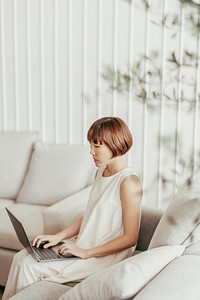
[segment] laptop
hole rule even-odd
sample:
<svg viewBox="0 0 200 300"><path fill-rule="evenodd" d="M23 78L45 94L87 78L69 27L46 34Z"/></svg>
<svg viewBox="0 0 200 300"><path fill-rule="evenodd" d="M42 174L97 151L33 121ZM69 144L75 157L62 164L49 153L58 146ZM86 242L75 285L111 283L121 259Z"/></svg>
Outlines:
<svg viewBox="0 0 200 300"><path fill-rule="evenodd" d="M20 221L6 208L5 208L7 212L15 231L20 242L35 259L39 262L44 262L60 260L65 260L71 257L75 257L74 255L70 254L68 254L64 256L60 254L56 251L58 249L58 245L53 247L47 248L38 248L34 246L32 246L32 241L29 240L24 228ZM64 243L65 242L61 242L60 244Z"/></svg>

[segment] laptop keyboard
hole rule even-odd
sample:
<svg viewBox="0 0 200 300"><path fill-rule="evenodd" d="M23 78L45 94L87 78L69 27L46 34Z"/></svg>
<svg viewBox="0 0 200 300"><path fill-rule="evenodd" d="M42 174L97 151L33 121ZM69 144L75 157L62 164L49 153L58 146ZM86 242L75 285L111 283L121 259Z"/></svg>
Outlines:
<svg viewBox="0 0 200 300"><path fill-rule="evenodd" d="M61 255L59 255L56 251L51 248L41 249L42 248L33 247L35 253L43 260L59 259L62 258Z"/></svg>

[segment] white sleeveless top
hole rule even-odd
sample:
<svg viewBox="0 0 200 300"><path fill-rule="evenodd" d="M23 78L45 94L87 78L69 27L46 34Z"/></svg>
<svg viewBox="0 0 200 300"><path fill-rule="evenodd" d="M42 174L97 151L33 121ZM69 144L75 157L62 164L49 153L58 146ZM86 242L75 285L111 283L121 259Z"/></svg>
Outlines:
<svg viewBox="0 0 200 300"><path fill-rule="evenodd" d="M81 228L77 239L77 243L80 247L85 248L91 248L103 244L116 238L122 235L123 231L122 214L122 209L120 195L120 185L124 179L128 176L133 175L137 176L136 172L130 168L126 168L111 176L107 177L103 177L103 173L106 167L103 167L98 170L89 199L85 214L83 220Z"/></svg>

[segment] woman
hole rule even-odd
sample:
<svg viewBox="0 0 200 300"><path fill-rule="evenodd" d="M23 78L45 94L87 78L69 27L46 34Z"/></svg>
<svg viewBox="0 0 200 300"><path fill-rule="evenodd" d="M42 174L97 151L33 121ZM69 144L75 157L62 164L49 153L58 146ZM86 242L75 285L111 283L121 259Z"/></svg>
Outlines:
<svg viewBox="0 0 200 300"><path fill-rule="evenodd" d="M22 289L34 282L40 280L50 280L60 283L64 283L74 281L78 282L95 272L120 261L132 255L137 243L140 221L140 205L142 194L142 188L141 183L134 170L127 167L123 155L132 147L132 136L125 122L117 117L104 117L94 122L89 129L87 137L90 144L90 152L93 157L94 163L98 168L93 185L84 217L80 219L62 231L54 235L45 235L37 236L32 243L37 247L42 243L46 242L44 249L58 244L62 239L66 242L60 246L58 250L62 255L74 254L77 257L59 261L40 263L36 262L25 249L16 254L12 264L6 288L4 293L3 300L9 299L13 295Z"/></svg>

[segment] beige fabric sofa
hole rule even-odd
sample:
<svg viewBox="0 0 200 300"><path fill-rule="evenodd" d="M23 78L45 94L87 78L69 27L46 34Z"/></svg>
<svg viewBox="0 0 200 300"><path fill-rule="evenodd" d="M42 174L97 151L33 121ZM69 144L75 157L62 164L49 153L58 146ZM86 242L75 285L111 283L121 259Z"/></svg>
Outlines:
<svg viewBox="0 0 200 300"><path fill-rule="evenodd" d="M121 297L116 298L114 297L105 297L105 292L106 286L105 284L99 296L96 292L95 298L92 295L93 286L88 290L87 297L82 297L79 295L72 298L68 294L69 291L74 288L72 284L62 285L46 281L40 281L31 285L11 298L13 300L50 300L48 299L54 300L61 299L68 300L72 299L77 300L77 299L82 300L121 299L148 300L156 300L160 299L165 300L198 300L200 293L200 242L196 242L185 250L182 255L176 258L160 270L157 274L147 281L138 291L135 296L127 298L122 294ZM143 207L141 225L137 250L135 254L136 256L140 253L145 253L147 250L154 232L160 220L162 214L161 210ZM143 264L143 278L151 265L151 260L144 266ZM136 278L140 276L141 271L137 265ZM133 277L130 284L134 287L137 280ZM126 293L128 287L125 284L124 288ZM104 273L104 277L107 271L105 268ZM120 277L118 283L120 286Z"/></svg>
<svg viewBox="0 0 200 300"><path fill-rule="evenodd" d="M13 297L13 300L34 299L48 299L70 300L89 299L93 300L102 299L116 299L155 300L159 299L166 300L199 300L200 290L200 185L199 178L194 184L186 185L171 201L172 205L163 212L146 207L142 207L141 225L137 249L133 257L90 276L79 284L71 288L71 284L67 286L44 281L38 282L28 287ZM7 134L1 133L0 138L0 237L0 285L5 285L13 257L22 247L17 238L4 208L6 205L19 218L26 229L30 239L38 234L57 232L82 215L85 209L91 187L91 179L94 175L93 165L87 147L83 146L49 145L38 143L36 133L13 133ZM185 249L179 245L184 243L188 247Z"/></svg>
<svg viewBox="0 0 200 300"><path fill-rule="evenodd" d="M19 219L24 226L30 239L39 234L48 233L56 233L82 215L86 206L93 176L95 171L92 160L89 153L89 146L50 145L39 142L37 133L15 132L0 133L0 285L5 286L13 257L17 251L21 250L22 246L19 242L4 207L8 207L12 213Z"/></svg>

